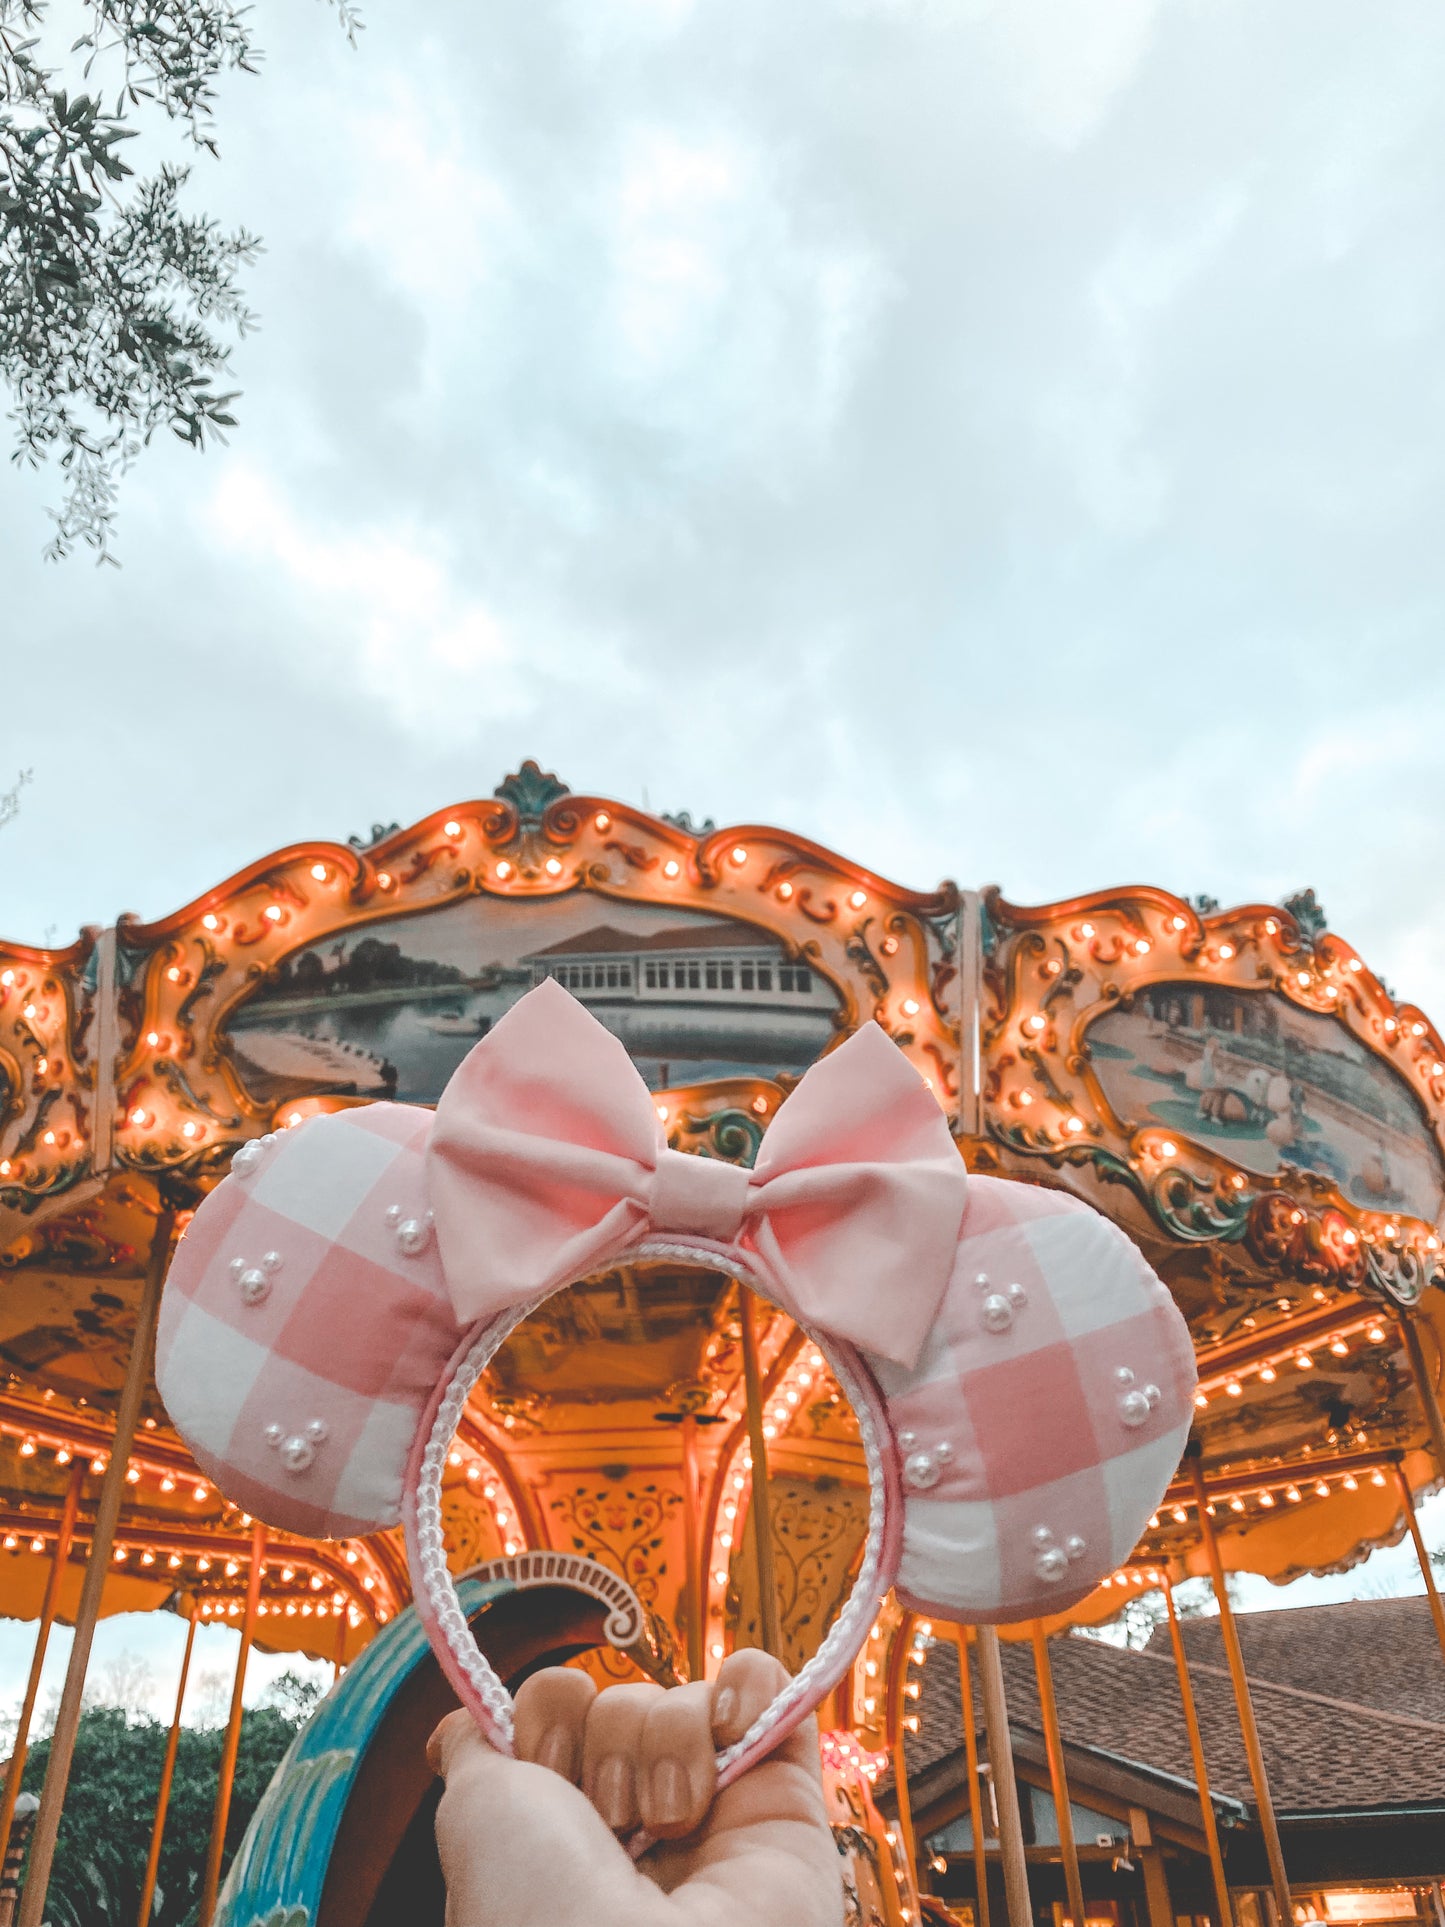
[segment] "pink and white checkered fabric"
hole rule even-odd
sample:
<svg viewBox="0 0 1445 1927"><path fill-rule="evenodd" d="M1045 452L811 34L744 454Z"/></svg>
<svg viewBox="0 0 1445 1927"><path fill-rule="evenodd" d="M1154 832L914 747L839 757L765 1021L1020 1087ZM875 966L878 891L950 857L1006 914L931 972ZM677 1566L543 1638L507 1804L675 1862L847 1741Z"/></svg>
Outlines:
<svg viewBox="0 0 1445 1927"><path fill-rule="evenodd" d="M501 1745L507 1741L506 1695L467 1636L441 1544L439 1466L468 1392L503 1337L539 1298L632 1252L666 1250L750 1279L824 1345L856 1403L875 1510L858 1587L817 1653L726 1770L735 1770L843 1675L891 1583L906 1603L940 1618L1010 1623L1067 1610L1128 1556L1178 1462L1193 1411L1194 1353L1183 1317L1129 1240L1096 1212L1055 1192L966 1174L932 1095L879 1028L869 1024L809 1070L774 1121L752 1172L684 1156L668 1148L649 1093L620 1044L556 984L546 983L520 1001L468 1055L433 1113L388 1103L340 1112L246 1146L195 1216L171 1267L158 1336L156 1377L169 1411L200 1465L230 1498L269 1524L316 1537L353 1536L405 1519L420 1609L454 1686Z"/></svg>
<svg viewBox="0 0 1445 1927"><path fill-rule="evenodd" d="M230 1174L201 1205L176 1251L164 1296L157 1342L157 1383L170 1415L202 1468L232 1500L266 1522L312 1537L352 1537L399 1521L405 1463L425 1409L460 1340L428 1214L423 1157L433 1116L424 1109L380 1103L308 1120L277 1138L242 1147Z"/></svg>
<svg viewBox="0 0 1445 1927"><path fill-rule="evenodd" d="M1012 1623L1055 1613L1077 1602L1128 1557L1178 1464L1192 1421L1196 1366L1188 1329L1166 1289L1124 1234L1088 1207L1057 1192L974 1175L952 1278L922 1357L910 1372L877 1358L872 1361L903 1460L904 1516L898 1596L917 1611L971 1623Z"/></svg>

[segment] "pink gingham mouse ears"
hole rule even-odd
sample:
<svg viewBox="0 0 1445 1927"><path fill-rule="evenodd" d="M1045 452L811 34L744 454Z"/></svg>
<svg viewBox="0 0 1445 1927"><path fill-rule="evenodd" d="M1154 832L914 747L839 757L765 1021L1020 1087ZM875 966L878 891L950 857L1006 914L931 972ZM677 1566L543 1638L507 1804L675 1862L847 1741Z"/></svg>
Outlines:
<svg viewBox="0 0 1445 1927"><path fill-rule="evenodd" d="M245 1146L193 1219L170 1268L157 1341L157 1384L180 1434L222 1492L266 1523L313 1537L347 1537L404 1521L417 1605L445 1671L494 1744L510 1749L512 1701L472 1638L450 1577L441 1528L442 1468L468 1397L507 1336L545 1297L623 1257L662 1257L731 1272L794 1318L824 1354L857 1419L873 1504L855 1588L815 1654L719 1766L729 1780L788 1733L848 1671L891 1585L906 1605L944 1619L1008 1623L1056 1613L1079 1601L1129 1554L1176 1467L1193 1414L1194 1355L1185 1321L1131 1242L1098 1213L1054 1191L968 1175L933 1096L880 1028L870 1022L807 1071L772 1123L752 1171L669 1149L650 1094L622 1045L552 980L522 998L469 1053L432 1111L384 1103L324 1116Z"/></svg>

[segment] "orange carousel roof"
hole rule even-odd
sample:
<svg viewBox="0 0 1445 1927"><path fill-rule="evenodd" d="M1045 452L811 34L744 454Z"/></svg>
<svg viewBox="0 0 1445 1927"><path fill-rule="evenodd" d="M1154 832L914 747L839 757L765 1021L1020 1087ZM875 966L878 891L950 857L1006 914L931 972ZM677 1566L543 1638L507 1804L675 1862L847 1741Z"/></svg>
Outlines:
<svg viewBox="0 0 1445 1927"><path fill-rule="evenodd" d="M756 826L704 832L564 788L529 764L488 799L442 811L365 849L307 843L265 858L163 921L87 932L68 950L0 949L0 1613L33 1616L71 1480L79 1487L77 1538L61 1611L71 1608L157 1217L197 1202L246 1139L310 1113L388 1096L429 1103L475 1037L547 966L580 954L692 950L702 976L684 996L601 980L578 991L629 1045L676 1147L746 1162L801 1069L862 1020L878 1020L929 1081L972 1168L1071 1190L1123 1224L1165 1279L1193 1328L1201 1373L1195 1438L1225 1563L1278 1579L1350 1564L1405 1530L1396 1465L1416 1492L1440 1480L1401 1322L1410 1319L1437 1388L1445 1368L1445 1043L1420 1011L1396 1001L1308 900L1220 912L1140 887L1024 910L993 891L910 891L784 832ZM536 1544L589 1552L632 1582L681 1668L758 1636L737 1287L720 1274L620 1269L572 1288L517 1330L474 1399L448 1469L449 1532L459 1566ZM759 1332L782 1637L793 1664L812 1651L844 1594L865 1531L866 1489L852 1418L819 1356L781 1314L766 1314ZM206 1616L238 1616L250 1557L249 1524L198 1475L149 1390L104 1610L199 1604ZM384 1534L343 1547L270 1539L258 1638L278 1648L348 1658L409 1596L400 1545ZM1159 1573L1203 1572L1192 1472L1183 1468L1133 1560L1074 1615L1103 1620ZM717 961L742 932L780 968L746 976ZM852 1710L863 1737L882 1731L860 1688ZM782 988L801 962L807 995Z"/></svg>

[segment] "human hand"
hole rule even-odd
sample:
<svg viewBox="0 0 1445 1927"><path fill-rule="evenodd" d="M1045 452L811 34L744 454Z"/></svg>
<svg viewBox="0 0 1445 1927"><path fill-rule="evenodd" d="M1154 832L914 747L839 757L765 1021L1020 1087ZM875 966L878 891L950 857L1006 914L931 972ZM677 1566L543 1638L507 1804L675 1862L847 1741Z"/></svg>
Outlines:
<svg viewBox="0 0 1445 1927"><path fill-rule="evenodd" d="M840 1865L824 1810L816 1722L809 1718L771 1754L717 1794L715 1749L739 1739L787 1679L779 1661L746 1648L725 1658L716 1680L665 1690L653 1685L621 1685L599 1692L586 1673L561 1667L528 1678L517 1694L515 1759L494 1751L465 1710L451 1713L433 1733L428 1758L446 1783L435 1823L447 1893L446 1927L838 1927L844 1916ZM658 1843L636 1864L619 1840L641 1825Z"/></svg>

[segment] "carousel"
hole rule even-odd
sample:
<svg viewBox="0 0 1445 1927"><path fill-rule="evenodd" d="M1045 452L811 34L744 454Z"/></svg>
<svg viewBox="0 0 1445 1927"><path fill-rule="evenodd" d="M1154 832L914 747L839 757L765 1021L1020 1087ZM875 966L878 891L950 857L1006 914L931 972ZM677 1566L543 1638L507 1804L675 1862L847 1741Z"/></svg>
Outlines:
<svg viewBox="0 0 1445 1927"><path fill-rule="evenodd" d="M944 1633L888 1597L849 1677L823 1708L823 1771L856 1921L898 1927L928 1919L988 1927L990 1881L1013 1927L1039 1918L1011 1767L1007 1678L1028 1653L1057 1821L1058 1922L1088 1922L1051 1658L1074 1627L1113 1621L1132 1600L1211 1580L1266 1868L1251 1916L1224 1863L1185 1647L1173 1642L1216 1923L1299 1919L1226 1579L1340 1571L1411 1535L1445 1666L1445 1620L1414 1508L1445 1476L1445 1038L1327 925L1312 896L1227 910L1141 886L1023 908L995 889L911 891L783 831L660 818L568 788L530 762L479 801L342 845L315 842L266 857L158 923L122 919L56 952L0 945L0 1613L36 1622L35 1652L0 1810L0 1857L9 1842L47 1641L56 1620L76 1628L17 1918L40 1927L94 1628L101 1615L152 1609L242 1635L200 1915L202 1927L442 1921L424 1737L452 1700L413 1609L399 1532L320 1542L269 1530L224 1500L173 1431L151 1377L160 1291L177 1237L244 1144L379 1098L431 1105L467 1052L530 987L555 978L627 1047L674 1149L747 1166L807 1066L873 1019L928 1082L971 1172L1072 1192L1121 1226L1169 1288L1193 1335L1199 1380L1189 1449L1134 1554L1067 1616L956 1636L967 1743L985 1734L994 1814L969 1773L973 1879L942 1890L912 1823L908 1769L923 1674ZM869 1493L856 1415L823 1355L791 1321L723 1272L651 1260L585 1278L519 1324L472 1395L448 1456L442 1496L449 1551L473 1633L505 1680L563 1661L610 1680L703 1678L736 1646L764 1646L796 1671L817 1649L852 1585L867 1534ZM273 1781L223 1887L221 1859L251 1646L329 1661L337 1682ZM165 1778L157 1790L152 1879L167 1816Z"/></svg>

